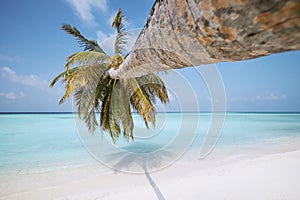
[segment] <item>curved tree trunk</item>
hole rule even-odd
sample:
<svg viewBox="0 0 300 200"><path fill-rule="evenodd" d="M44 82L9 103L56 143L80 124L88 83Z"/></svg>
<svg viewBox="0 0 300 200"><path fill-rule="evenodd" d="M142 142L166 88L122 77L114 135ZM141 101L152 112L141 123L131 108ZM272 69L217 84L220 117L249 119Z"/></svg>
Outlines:
<svg viewBox="0 0 300 200"><path fill-rule="evenodd" d="M150 15L146 24L135 43L133 50L117 70L111 69L109 73L114 78L124 78L141 76L151 72L163 71L171 68L175 69L198 65L228 61L236 61L249 59L267 55L274 53L300 49L300 0L157 0L152 9Z"/></svg>

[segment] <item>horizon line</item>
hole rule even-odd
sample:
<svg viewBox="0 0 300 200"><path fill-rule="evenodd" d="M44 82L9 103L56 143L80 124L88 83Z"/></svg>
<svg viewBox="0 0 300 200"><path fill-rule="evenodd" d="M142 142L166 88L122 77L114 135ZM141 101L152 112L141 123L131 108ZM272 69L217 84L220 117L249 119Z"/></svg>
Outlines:
<svg viewBox="0 0 300 200"><path fill-rule="evenodd" d="M158 113L196 113L234 113L259 113L263 114L264 113L268 114L275 113L300 113L300 111L220 111L214 112L208 111L196 112L190 111L186 112L173 111L169 112L155 112ZM75 114L79 112L63 111L0 111L0 114ZM134 114L138 112L132 112ZM97 113L99 113L98 111Z"/></svg>

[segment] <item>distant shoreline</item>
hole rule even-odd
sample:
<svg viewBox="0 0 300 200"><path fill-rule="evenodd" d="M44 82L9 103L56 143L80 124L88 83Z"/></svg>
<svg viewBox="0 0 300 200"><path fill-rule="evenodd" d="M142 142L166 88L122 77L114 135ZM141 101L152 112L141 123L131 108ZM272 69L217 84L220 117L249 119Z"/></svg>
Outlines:
<svg viewBox="0 0 300 200"><path fill-rule="evenodd" d="M37 112L39 111L35 112L27 111L25 112L0 112L0 116L2 114L77 114L77 112ZM300 111L290 112L233 112L227 111L229 112L225 112L227 114L300 114ZM224 112L214 112L204 111L202 112L165 112L168 113L174 113L174 114L178 113L195 114L200 113L204 114L219 113L224 113ZM165 113L163 112L157 112L158 114L161 113ZM134 114L137 112L131 112Z"/></svg>

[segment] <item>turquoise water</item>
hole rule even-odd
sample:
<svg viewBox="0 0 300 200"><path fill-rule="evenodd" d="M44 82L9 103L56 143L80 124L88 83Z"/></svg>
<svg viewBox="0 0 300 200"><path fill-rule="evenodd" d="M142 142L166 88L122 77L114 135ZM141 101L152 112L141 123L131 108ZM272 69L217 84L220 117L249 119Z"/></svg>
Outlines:
<svg viewBox="0 0 300 200"><path fill-rule="evenodd" d="M80 139L81 137L77 130L73 114L0 114L0 173L4 173L8 171L24 171L32 169L36 170L43 169L49 169L87 164L96 162L90 155L83 146ZM273 114L265 113L227 113L222 133L215 148L233 145L248 143L254 143L286 137L291 137L300 136L300 114L288 114L277 113ZM135 146L142 152L143 145L140 143L146 144L165 145L171 143L178 134L181 134L180 142L175 143L175 149L186 148L186 145L181 146L181 144L191 144L191 149L199 149L207 133L208 128L211 122L211 114L179 113L169 113L167 114L158 114L157 121L157 128L151 131L145 130L143 123L139 117L134 115L136 130L136 141L128 143L123 140L118 141L118 145L125 148ZM97 140L101 143L101 139L91 136L91 140ZM190 140L185 143L184 140Z"/></svg>

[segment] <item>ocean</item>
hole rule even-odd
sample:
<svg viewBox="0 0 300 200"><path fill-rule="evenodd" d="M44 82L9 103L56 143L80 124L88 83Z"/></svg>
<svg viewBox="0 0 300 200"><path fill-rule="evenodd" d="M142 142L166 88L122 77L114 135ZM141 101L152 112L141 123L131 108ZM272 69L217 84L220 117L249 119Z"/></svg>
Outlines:
<svg viewBox="0 0 300 200"><path fill-rule="evenodd" d="M147 154L152 153L156 155L166 155L171 153L175 155L171 160L175 161L187 151L201 152L205 147L211 152L229 147L246 145L248 149L253 144L262 143L268 141L277 141L283 138L298 138L300 135L300 113L227 113L220 118L220 113L216 114L218 118L214 119L212 113L158 113L156 123L156 128L148 130L145 128L143 122L139 116L133 113L133 117L135 122L135 141L127 141L121 137L114 145L106 134L99 131L94 134L90 134L84 129L84 125L77 121L76 116L71 113L17 114L13 113L5 114L0 114L0 173L16 172L21 173L31 171L39 171L93 164L100 162L112 162L116 157L120 156L119 151L135 154ZM202 146L204 142L207 146ZM116 162L112 165L117 166ZM219 126L212 126L215 124Z"/></svg>

